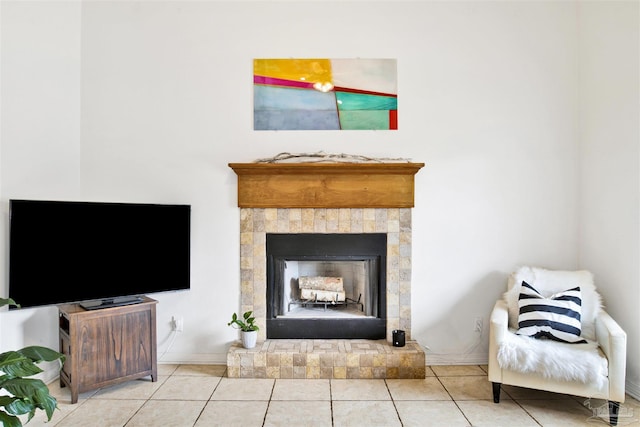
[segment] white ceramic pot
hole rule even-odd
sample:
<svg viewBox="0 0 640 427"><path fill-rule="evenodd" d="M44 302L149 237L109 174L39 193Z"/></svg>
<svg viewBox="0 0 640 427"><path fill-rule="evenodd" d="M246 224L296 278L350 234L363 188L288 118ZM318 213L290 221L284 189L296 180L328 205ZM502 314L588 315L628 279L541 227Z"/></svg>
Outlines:
<svg viewBox="0 0 640 427"><path fill-rule="evenodd" d="M249 349L255 347L257 340L257 331L241 331L241 335L242 343L243 347Z"/></svg>

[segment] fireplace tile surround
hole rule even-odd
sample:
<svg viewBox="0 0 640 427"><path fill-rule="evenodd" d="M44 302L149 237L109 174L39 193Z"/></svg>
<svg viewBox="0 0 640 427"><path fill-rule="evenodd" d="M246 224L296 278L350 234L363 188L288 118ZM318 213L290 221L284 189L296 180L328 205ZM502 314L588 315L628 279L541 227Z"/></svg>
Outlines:
<svg viewBox="0 0 640 427"><path fill-rule="evenodd" d="M387 341L391 342L391 332L395 329L404 329L408 340L411 335L411 209L264 209L242 208L241 213L240 241L241 291L241 311L253 311L260 329L258 339L264 340L266 336L266 233L387 233Z"/></svg>
<svg viewBox="0 0 640 427"><path fill-rule="evenodd" d="M238 206L240 210L240 226L241 312L252 311L260 327L257 347L245 350L239 343L233 343L227 354L228 376L235 378L425 378L425 353L419 344L411 339L411 274L412 218L414 176L424 163L355 163L241 164L228 164L238 174ZM334 340L310 339L266 339L267 291L267 265L266 242L268 233L288 234L311 233L333 234L382 233L387 235L386 268L386 340L338 339ZM405 330L406 344L403 348L391 346L392 334L395 329Z"/></svg>

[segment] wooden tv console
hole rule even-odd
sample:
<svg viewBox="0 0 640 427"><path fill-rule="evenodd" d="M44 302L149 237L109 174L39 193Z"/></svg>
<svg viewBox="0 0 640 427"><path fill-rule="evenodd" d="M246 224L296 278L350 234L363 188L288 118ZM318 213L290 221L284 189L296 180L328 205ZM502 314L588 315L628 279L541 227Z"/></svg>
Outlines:
<svg viewBox="0 0 640 427"><path fill-rule="evenodd" d="M71 403L76 403L80 393L131 380L149 376L153 382L157 381L156 300L143 296L143 301L137 304L92 310L86 310L77 304L59 305L59 328L60 350L66 357L60 376L61 387L68 386L71 392Z"/></svg>

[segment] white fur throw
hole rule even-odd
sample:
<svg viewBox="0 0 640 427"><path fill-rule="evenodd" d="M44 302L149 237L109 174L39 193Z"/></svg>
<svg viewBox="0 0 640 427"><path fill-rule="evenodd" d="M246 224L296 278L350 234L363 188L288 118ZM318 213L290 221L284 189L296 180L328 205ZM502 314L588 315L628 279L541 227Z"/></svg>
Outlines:
<svg viewBox="0 0 640 427"><path fill-rule="evenodd" d="M565 343L549 340L532 338L515 334L511 329L499 347L497 358L501 368L524 373L536 373L545 378L551 379L595 384L598 388L602 387L608 372L608 363L606 357L599 352L597 343L590 341L585 344Z"/></svg>

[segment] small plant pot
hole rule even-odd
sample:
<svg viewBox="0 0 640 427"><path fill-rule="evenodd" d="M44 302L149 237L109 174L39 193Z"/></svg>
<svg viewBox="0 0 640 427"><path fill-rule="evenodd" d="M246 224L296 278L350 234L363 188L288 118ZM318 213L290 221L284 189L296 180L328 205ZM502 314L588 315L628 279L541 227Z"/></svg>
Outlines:
<svg viewBox="0 0 640 427"><path fill-rule="evenodd" d="M257 340L257 331L241 331L241 335L242 343L243 347L249 349L255 347Z"/></svg>

